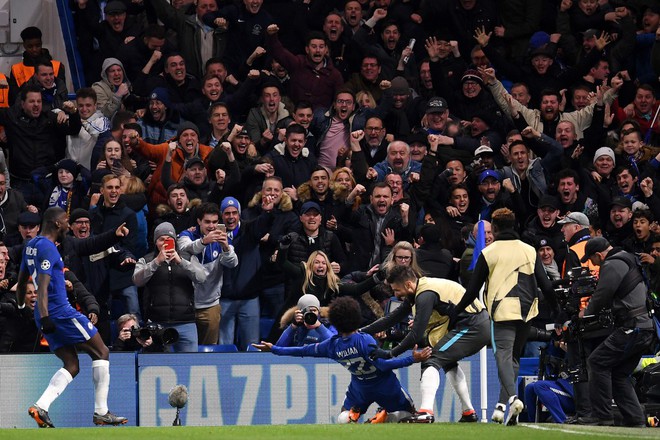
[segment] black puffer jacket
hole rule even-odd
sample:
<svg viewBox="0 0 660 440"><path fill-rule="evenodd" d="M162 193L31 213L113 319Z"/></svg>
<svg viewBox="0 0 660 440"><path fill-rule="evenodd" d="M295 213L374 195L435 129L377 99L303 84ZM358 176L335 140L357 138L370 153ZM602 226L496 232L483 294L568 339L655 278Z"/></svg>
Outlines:
<svg viewBox="0 0 660 440"><path fill-rule="evenodd" d="M145 318L155 322L164 323L183 323L195 321L194 288L189 275L180 265L176 264L169 265L163 262L155 271L145 286L144 296ZM151 263L155 258L155 254L151 253L143 257L147 263Z"/></svg>

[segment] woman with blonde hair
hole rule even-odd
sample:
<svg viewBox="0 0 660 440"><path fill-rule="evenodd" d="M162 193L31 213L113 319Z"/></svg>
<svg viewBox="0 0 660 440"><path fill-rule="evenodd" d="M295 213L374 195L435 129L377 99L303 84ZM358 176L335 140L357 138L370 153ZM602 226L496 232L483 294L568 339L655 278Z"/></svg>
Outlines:
<svg viewBox="0 0 660 440"><path fill-rule="evenodd" d="M410 266L418 278L424 276L424 273L418 263L415 249L412 244L406 241L400 241L394 245L392 249L383 262L381 266L388 273L396 266Z"/></svg>
<svg viewBox="0 0 660 440"><path fill-rule="evenodd" d="M280 243L276 263L285 273L291 281L293 288L289 291L291 292L285 302L284 312L280 320L280 328L284 328L290 324L295 312L295 305L302 295L309 294L314 295L319 301L321 308L325 307L335 298L339 296L352 296L359 300L360 296L384 280L384 274L377 272L370 276L360 283L343 283L333 271L329 257L322 251L318 250L312 252L306 261L295 264L288 260L288 252L291 240L286 235Z"/></svg>

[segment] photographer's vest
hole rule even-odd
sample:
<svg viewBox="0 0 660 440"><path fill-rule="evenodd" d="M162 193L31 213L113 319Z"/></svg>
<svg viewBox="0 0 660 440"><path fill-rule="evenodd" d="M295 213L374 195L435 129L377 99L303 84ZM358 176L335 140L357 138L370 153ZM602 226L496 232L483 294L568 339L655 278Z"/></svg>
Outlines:
<svg viewBox="0 0 660 440"><path fill-rule="evenodd" d="M414 296L416 296L426 291L432 291L439 297L440 301L446 303L450 302L455 305L461 301L466 290L458 283L444 279L427 277L423 277L418 280L417 289ZM430 346L434 346L446 335L449 317L441 314L434 309L429 319L424 335L428 340ZM465 312L475 314L480 312L484 309L484 305L476 298L472 303L465 308ZM412 313L416 313L415 305Z"/></svg>
<svg viewBox="0 0 660 440"><path fill-rule="evenodd" d="M34 75L35 71L35 67L26 65L22 62L12 65L11 70L11 74L15 80L19 89L24 84ZM54 60L50 60L52 64L54 72L54 76L58 77L59 72L61 64L59 61Z"/></svg>
<svg viewBox="0 0 660 440"><path fill-rule="evenodd" d="M527 322L538 315L538 298L536 278L534 272L537 254L535 249L519 240L496 240L481 252L489 268L489 274L484 295L485 303L492 320L496 322L504 321L521 320Z"/></svg>

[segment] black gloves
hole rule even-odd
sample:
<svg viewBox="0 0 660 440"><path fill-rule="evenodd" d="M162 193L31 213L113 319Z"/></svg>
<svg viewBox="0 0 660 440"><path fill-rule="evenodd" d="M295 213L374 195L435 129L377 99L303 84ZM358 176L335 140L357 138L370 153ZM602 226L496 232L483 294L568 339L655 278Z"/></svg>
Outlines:
<svg viewBox="0 0 660 440"><path fill-rule="evenodd" d="M47 334L54 333L56 329L55 323L51 320L49 316L46 316L41 318L41 329L42 333Z"/></svg>
<svg viewBox="0 0 660 440"><path fill-rule="evenodd" d="M282 236L279 242L281 248L285 248L290 246L292 242L292 236L289 234L285 234L287 235Z"/></svg>

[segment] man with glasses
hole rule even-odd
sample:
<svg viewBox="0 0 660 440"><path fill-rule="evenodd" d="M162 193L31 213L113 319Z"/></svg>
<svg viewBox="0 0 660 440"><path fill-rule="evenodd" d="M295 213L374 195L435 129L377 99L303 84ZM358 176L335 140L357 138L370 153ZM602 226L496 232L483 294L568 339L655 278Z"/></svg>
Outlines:
<svg viewBox="0 0 660 440"><path fill-rule="evenodd" d="M314 134L319 140L317 144L319 153L318 164L333 170L336 168L337 158L340 148L346 148L349 144L349 136L352 130L353 116L356 107L354 94L347 90L341 90L336 93L333 107L329 110L323 113L317 111L311 129Z"/></svg>
<svg viewBox="0 0 660 440"><path fill-rule="evenodd" d="M365 133L364 139L359 142L369 167L373 167L378 163L386 159L387 155L387 145L388 143L386 139L387 132L384 126L383 121L380 117L374 116L367 119L364 131Z"/></svg>

